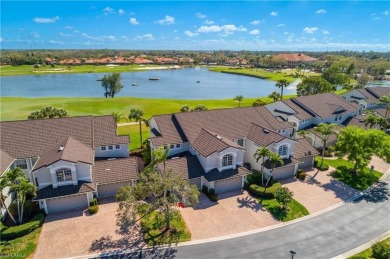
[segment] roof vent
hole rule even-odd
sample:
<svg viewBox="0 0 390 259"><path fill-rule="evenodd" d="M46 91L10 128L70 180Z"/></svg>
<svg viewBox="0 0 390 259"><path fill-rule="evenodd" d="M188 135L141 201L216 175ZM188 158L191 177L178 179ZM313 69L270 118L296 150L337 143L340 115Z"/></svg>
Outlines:
<svg viewBox="0 0 390 259"><path fill-rule="evenodd" d="M172 157L171 159L173 160L174 159L178 159L180 157Z"/></svg>
<svg viewBox="0 0 390 259"><path fill-rule="evenodd" d="M268 129L264 128L263 131L265 133L269 133L270 131Z"/></svg>
<svg viewBox="0 0 390 259"><path fill-rule="evenodd" d="M222 140L222 137L218 135L216 135L217 138L221 140Z"/></svg>
<svg viewBox="0 0 390 259"><path fill-rule="evenodd" d="M65 146L61 145L58 150L58 152L65 150L64 149L64 147Z"/></svg>
<svg viewBox="0 0 390 259"><path fill-rule="evenodd" d="M109 171L112 169L108 168L104 170Z"/></svg>
<svg viewBox="0 0 390 259"><path fill-rule="evenodd" d="M108 158L110 159L106 159L109 160L115 160L117 158Z"/></svg>

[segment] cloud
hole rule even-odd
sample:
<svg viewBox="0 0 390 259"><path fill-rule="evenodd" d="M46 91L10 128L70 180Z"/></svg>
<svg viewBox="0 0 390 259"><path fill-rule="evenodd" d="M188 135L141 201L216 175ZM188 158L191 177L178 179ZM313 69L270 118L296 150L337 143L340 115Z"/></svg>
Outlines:
<svg viewBox="0 0 390 259"><path fill-rule="evenodd" d="M103 39L112 40L116 40L116 37L114 36L103 36Z"/></svg>
<svg viewBox="0 0 390 259"><path fill-rule="evenodd" d="M309 34L313 34L314 32L318 31L318 27L307 27L303 29L304 32Z"/></svg>
<svg viewBox="0 0 390 259"><path fill-rule="evenodd" d="M175 18L171 16L167 15L166 14L165 18L157 21L155 22L161 25L170 25L175 23Z"/></svg>
<svg viewBox="0 0 390 259"><path fill-rule="evenodd" d="M384 13L385 16L386 14L386 17L389 13L390 12L386 10Z"/></svg>
<svg viewBox="0 0 390 259"><path fill-rule="evenodd" d="M202 26L196 31L199 32L203 33L216 32L222 32L230 34L234 32L235 31L247 31L247 29L246 28L242 26L238 27L235 25L226 25L220 26L216 25L212 25L210 26Z"/></svg>
<svg viewBox="0 0 390 259"><path fill-rule="evenodd" d="M130 18L129 23L133 25L138 25L139 23L136 18Z"/></svg>
<svg viewBox="0 0 390 259"><path fill-rule="evenodd" d="M197 12L196 15L198 18L202 19L206 18L206 15L199 12Z"/></svg>
<svg viewBox="0 0 390 259"><path fill-rule="evenodd" d="M71 30L73 30L73 27L71 26L65 26L64 29Z"/></svg>
<svg viewBox="0 0 390 259"><path fill-rule="evenodd" d="M123 9L119 9L118 12L119 15L121 15L125 14L125 11Z"/></svg>
<svg viewBox="0 0 390 259"><path fill-rule="evenodd" d="M261 20L255 20L251 22L250 23L250 24L255 25L257 25L261 23Z"/></svg>
<svg viewBox="0 0 390 259"><path fill-rule="evenodd" d="M261 32L257 29L255 29L251 31L248 33L251 35L259 35L260 33Z"/></svg>
<svg viewBox="0 0 390 259"><path fill-rule="evenodd" d="M62 33L59 33L60 36L65 37L70 37L71 35L70 34L66 34L61 32Z"/></svg>
<svg viewBox="0 0 390 259"><path fill-rule="evenodd" d="M50 40L48 41L47 42L47 43L52 44L64 44L64 42L60 41Z"/></svg>
<svg viewBox="0 0 390 259"><path fill-rule="evenodd" d="M3 42L4 40L1 36L0 38L0 42Z"/></svg>
<svg viewBox="0 0 390 259"><path fill-rule="evenodd" d="M37 23L54 23L60 19L60 17L58 16L56 16L51 18L47 18L37 17L32 20Z"/></svg>
<svg viewBox="0 0 390 259"><path fill-rule="evenodd" d="M154 36L150 33L146 34L145 34L141 36L137 36L136 39L141 40L145 39L148 40L154 40Z"/></svg>
<svg viewBox="0 0 390 259"><path fill-rule="evenodd" d="M107 7L103 9L103 12L108 13L113 13L114 11L114 9L110 7Z"/></svg>
<svg viewBox="0 0 390 259"><path fill-rule="evenodd" d="M272 16L277 16L278 14L278 12L277 11L273 11L269 14Z"/></svg>
<svg viewBox="0 0 390 259"><path fill-rule="evenodd" d="M185 33L184 34L189 37L194 37L200 34L196 32L192 32L188 30L183 32Z"/></svg>
<svg viewBox="0 0 390 259"><path fill-rule="evenodd" d="M214 22L210 20L207 20L202 23L209 25L214 24Z"/></svg>
<svg viewBox="0 0 390 259"><path fill-rule="evenodd" d="M284 27L286 25L284 24L279 24L275 27Z"/></svg>
<svg viewBox="0 0 390 259"><path fill-rule="evenodd" d="M30 36L34 38L39 38L40 36L41 35L37 32L32 32L31 31Z"/></svg>
<svg viewBox="0 0 390 259"><path fill-rule="evenodd" d="M316 13L317 14L325 14L327 11L324 9L319 9L321 10L317 10Z"/></svg>
<svg viewBox="0 0 390 259"><path fill-rule="evenodd" d="M326 30L322 30L324 31L321 33L328 35L330 34L330 32Z"/></svg>

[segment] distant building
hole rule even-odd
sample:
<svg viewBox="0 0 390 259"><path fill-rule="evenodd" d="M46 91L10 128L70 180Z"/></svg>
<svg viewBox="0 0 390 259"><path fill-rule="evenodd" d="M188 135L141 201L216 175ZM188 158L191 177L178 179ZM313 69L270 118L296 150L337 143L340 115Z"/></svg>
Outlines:
<svg viewBox="0 0 390 259"><path fill-rule="evenodd" d="M294 68L302 64L306 65L311 63L317 60L317 59L314 58L301 53L283 53L273 56L273 60L278 60L285 61L287 62L287 66L291 68Z"/></svg>

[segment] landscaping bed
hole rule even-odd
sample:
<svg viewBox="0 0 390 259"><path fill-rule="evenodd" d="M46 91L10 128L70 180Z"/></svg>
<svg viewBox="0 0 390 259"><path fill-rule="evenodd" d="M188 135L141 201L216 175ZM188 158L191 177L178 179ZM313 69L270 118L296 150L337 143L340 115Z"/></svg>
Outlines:
<svg viewBox="0 0 390 259"><path fill-rule="evenodd" d="M362 251L361 252L350 257L347 258L349 259L364 259L362 258L369 259L376 259L389 258L390 254L390 237L389 237L385 239L385 240L377 242L367 249ZM373 257L373 248L377 250L375 251L383 256L384 257L379 258L375 257Z"/></svg>
<svg viewBox="0 0 390 259"><path fill-rule="evenodd" d="M261 203L263 207L267 209L273 216L275 218L278 220L285 222L299 218L304 216L309 215L309 213L307 209L301 204L297 201L293 199L292 200L287 206L287 210L283 210L278 202L274 199L262 199L258 201Z"/></svg>

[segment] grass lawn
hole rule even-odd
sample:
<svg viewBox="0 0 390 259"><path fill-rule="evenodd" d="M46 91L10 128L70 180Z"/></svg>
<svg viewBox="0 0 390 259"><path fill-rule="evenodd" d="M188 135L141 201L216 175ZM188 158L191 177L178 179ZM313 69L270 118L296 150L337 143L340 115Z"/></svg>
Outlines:
<svg viewBox="0 0 390 259"><path fill-rule="evenodd" d="M281 79L285 79L290 83L296 80L296 78L294 78L288 74L287 74L280 72L269 72L262 69L256 68L244 68L222 67L212 67L209 69L210 71L219 72L237 74L256 77L263 79L271 80L273 81L277 81Z"/></svg>
<svg viewBox="0 0 390 259"><path fill-rule="evenodd" d="M133 125L130 125L118 126L118 135L129 135L130 137L131 142L129 146L129 149L132 150L140 147L141 142L140 144L139 125L137 124ZM149 138L149 128L147 128L143 123L142 125L142 139L144 140L148 138Z"/></svg>
<svg viewBox="0 0 390 259"><path fill-rule="evenodd" d="M351 162L343 159L324 159L324 163L328 164L332 167L336 168L336 171L331 174L333 177L355 189L362 191L368 188L376 182L377 182L382 175L381 173L375 170L370 174L370 169L366 167L363 172L359 172L359 175L355 175L349 170L352 169L355 164ZM316 160L320 163L322 157L316 157Z"/></svg>
<svg viewBox="0 0 390 259"><path fill-rule="evenodd" d="M171 231L165 231L165 219L163 214L155 211L144 217L141 220L141 225L144 235L144 239L147 244L151 246L157 245L178 243L179 242L189 241L191 238L191 234L186 225L185 221L183 220L179 211L172 211L171 220Z"/></svg>
<svg viewBox="0 0 390 259"><path fill-rule="evenodd" d="M373 259L375 258L371 257L372 255L372 251L371 247L367 249L362 251L359 253L347 258L348 259L360 259L362 258ZM389 237L384 240L390 245L390 237Z"/></svg>
<svg viewBox="0 0 390 259"><path fill-rule="evenodd" d="M12 240L7 243L4 241L0 241L0 255L8 259L15 258L29 258L35 251L37 247L38 241L38 240L42 227L39 227L39 228L30 233L29 234L19 238Z"/></svg>
<svg viewBox="0 0 390 259"><path fill-rule="evenodd" d="M280 204L275 200L277 199L260 199L259 202L265 208L278 220L285 222L299 218L310 214L309 213L308 211L304 206L294 199L288 205L288 210L282 210Z"/></svg>

